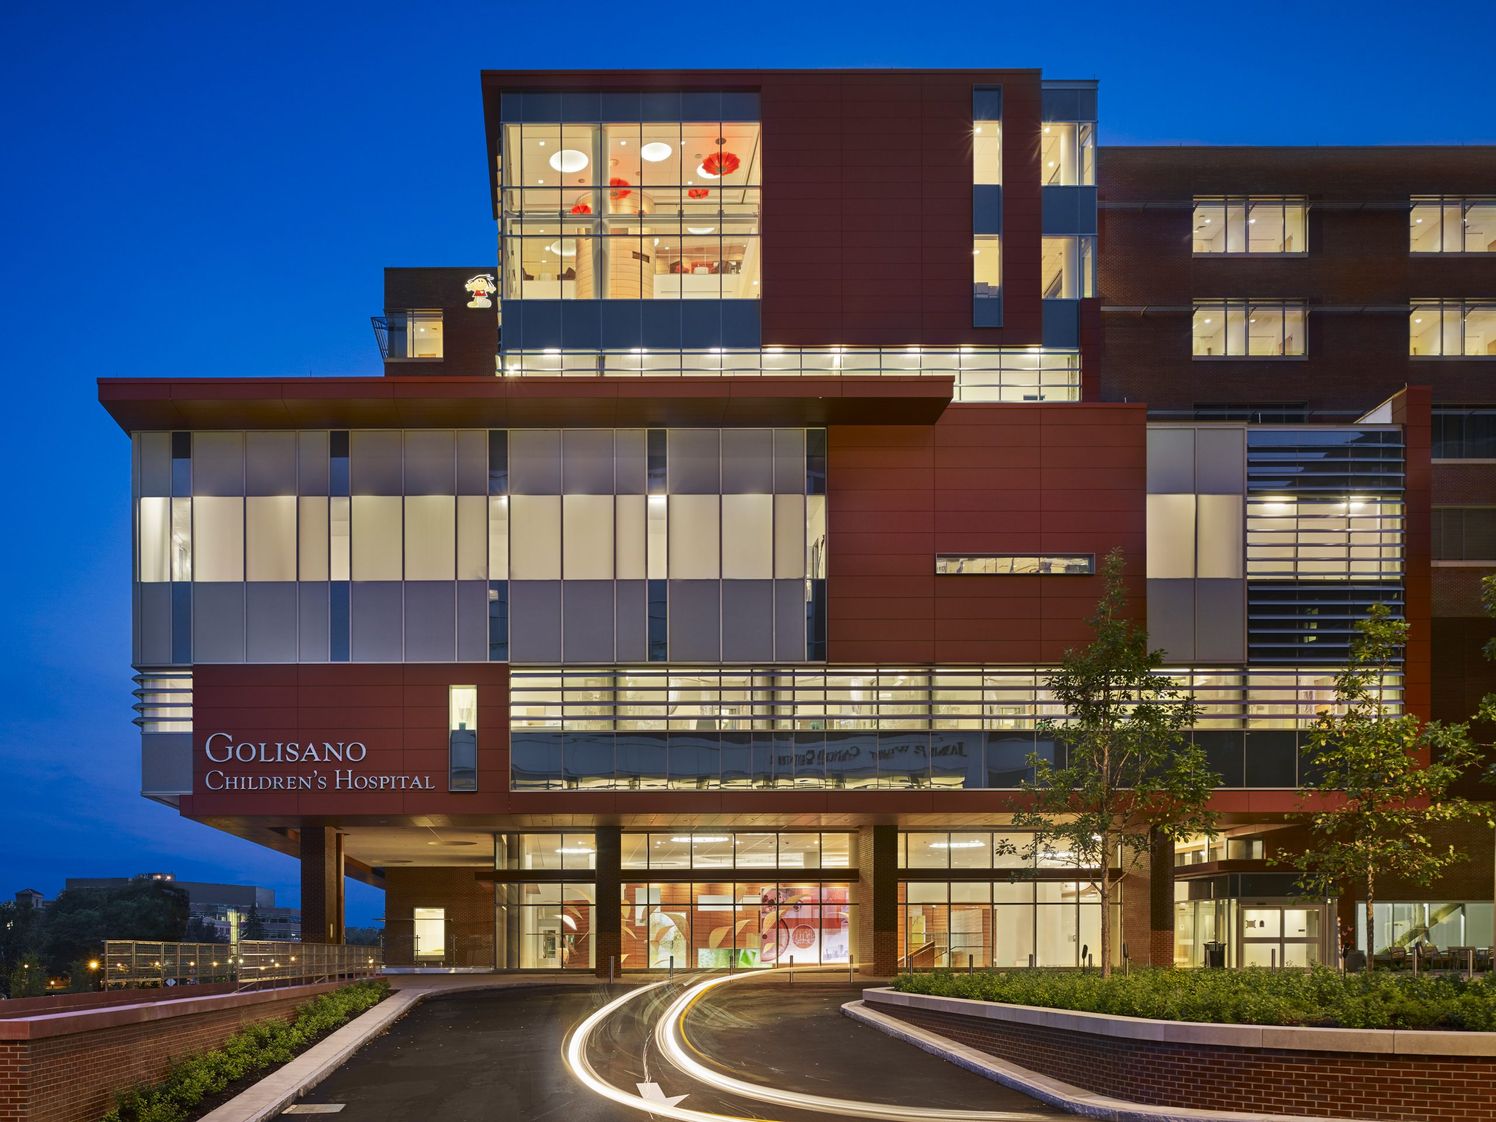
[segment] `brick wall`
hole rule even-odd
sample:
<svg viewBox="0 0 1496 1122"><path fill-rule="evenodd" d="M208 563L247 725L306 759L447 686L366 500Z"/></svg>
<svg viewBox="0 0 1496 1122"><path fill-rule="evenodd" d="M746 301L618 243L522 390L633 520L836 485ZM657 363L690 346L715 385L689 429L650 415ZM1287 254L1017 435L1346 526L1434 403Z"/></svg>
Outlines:
<svg viewBox="0 0 1496 1122"><path fill-rule="evenodd" d="M441 907L445 909L446 930L445 937L445 965L494 968L494 885L477 880L474 868L432 867L392 868L386 869L386 931L385 962L394 965L412 964L413 909L417 907Z"/></svg>
<svg viewBox="0 0 1496 1122"><path fill-rule="evenodd" d="M270 1019L289 1020L297 1006L338 986L330 983L272 991L217 995L77 1012L40 1021L13 1018L0 1024L0 1122L94 1122L113 1106L117 1092L164 1078L175 1061L216 1048L242 1026Z"/></svg>
<svg viewBox="0 0 1496 1122"><path fill-rule="evenodd" d="M1130 1101L1172 1107L1335 1117L1394 1122L1493 1122L1496 1118L1496 1058L1435 1056L1419 1057L1210 1046L1103 1037L1048 1027L1003 1023L956 1014L877 1004L878 1011L976 1049L1083 1088Z"/></svg>

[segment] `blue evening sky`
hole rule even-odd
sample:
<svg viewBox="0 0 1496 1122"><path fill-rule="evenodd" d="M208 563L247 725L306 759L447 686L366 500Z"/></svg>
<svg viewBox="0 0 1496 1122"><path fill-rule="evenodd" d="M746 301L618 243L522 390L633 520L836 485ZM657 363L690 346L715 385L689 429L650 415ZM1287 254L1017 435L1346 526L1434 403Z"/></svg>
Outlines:
<svg viewBox="0 0 1496 1122"><path fill-rule="evenodd" d="M1261 2L1249 8L1215 3L757 3L742 5L551 3L162 3L14 3L7 8L0 59L0 197L5 198L0 274L6 328L0 361L9 408L7 536L0 563L9 680L0 725L0 895L31 886L53 896L67 876L173 870L180 878L266 883L291 903L298 893L295 862L194 823L137 796L138 744L130 719L128 442L95 402L96 376L326 376L380 372L368 315L380 311L383 265L474 264L494 259L479 96L480 68L1040 66L1049 76L1100 78L1103 143L1371 144L1496 142L1496 103L1485 48L1496 39L1496 5ZM350 888L350 923L382 914L380 893Z"/></svg>

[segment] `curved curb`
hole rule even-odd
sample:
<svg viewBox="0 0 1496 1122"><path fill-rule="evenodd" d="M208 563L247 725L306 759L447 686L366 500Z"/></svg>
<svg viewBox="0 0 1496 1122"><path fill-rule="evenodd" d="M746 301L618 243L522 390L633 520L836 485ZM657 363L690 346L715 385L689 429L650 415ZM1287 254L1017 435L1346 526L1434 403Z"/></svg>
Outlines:
<svg viewBox="0 0 1496 1122"><path fill-rule="evenodd" d="M1093 1092L1032 1071L883 1014L860 1000L841 1005L843 1015L963 1068L1067 1112L1107 1122L1293 1122L1355 1122L1344 1118L1210 1110L1141 1104Z"/></svg>
<svg viewBox="0 0 1496 1122"><path fill-rule="evenodd" d="M427 987L409 986L393 989L388 997L277 1070L201 1118L198 1122L266 1122L275 1118L344 1064L369 1041L386 1030L423 1000L451 993L522 988L546 983L539 981L507 981L496 984L475 975L470 983L459 982Z"/></svg>

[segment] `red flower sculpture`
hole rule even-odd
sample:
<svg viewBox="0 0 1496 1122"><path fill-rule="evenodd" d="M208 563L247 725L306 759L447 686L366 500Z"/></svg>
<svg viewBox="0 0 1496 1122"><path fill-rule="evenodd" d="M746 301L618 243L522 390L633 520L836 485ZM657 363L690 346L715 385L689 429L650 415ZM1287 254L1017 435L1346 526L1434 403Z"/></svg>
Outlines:
<svg viewBox="0 0 1496 1122"><path fill-rule="evenodd" d="M593 213L589 204L585 202L578 202L570 209L570 213L576 215L587 215Z"/></svg>
<svg viewBox="0 0 1496 1122"><path fill-rule="evenodd" d="M709 197L710 191L706 188L702 188L697 187L693 188L689 188L687 192L689 198L694 199L704 199Z"/></svg>
<svg viewBox="0 0 1496 1122"><path fill-rule="evenodd" d="M616 189L610 192L610 197L616 201L628 198L631 193L629 189ZM626 179L615 177L610 179L610 186L614 188L630 188L631 186Z"/></svg>
<svg viewBox="0 0 1496 1122"><path fill-rule="evenodd" d="M738 169L741 161L736 154L726 151L710 153L702 162L703 169L710 175L719 176L730 174Z"/></svg>

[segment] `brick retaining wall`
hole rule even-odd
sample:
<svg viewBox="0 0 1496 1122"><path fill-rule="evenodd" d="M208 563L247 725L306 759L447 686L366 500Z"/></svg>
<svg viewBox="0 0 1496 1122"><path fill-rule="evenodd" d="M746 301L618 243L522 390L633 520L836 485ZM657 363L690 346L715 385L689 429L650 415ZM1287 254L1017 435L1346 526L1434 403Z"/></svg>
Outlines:
<svg viewBox="0 0 1496 1122"><path fill-rule="evenodd" d="M270 1019L289 1020L295 1008L319 994L338 988L335 982L271 990L203 996L0 1020L0 1122L95 1122L113 1106L118 1091L163 1078L174 1062L217 1047L242 1026Z"/></svg>
<svg viewBox="0 0 1496 1122"><path fill-rule="evenodd" d="M866 991L863 999L879 1012L1028 1069L1115 1098L1161 1106L1374 1120L1378 1122L1496 1122L1496 1056L1381 1054L1243 1047L1101 1035L1037 1024L1015 1022L879 1001L877 991Z"/></svg>

